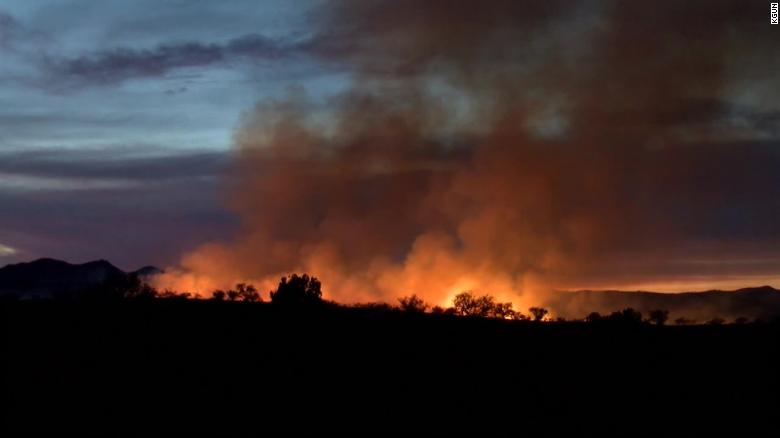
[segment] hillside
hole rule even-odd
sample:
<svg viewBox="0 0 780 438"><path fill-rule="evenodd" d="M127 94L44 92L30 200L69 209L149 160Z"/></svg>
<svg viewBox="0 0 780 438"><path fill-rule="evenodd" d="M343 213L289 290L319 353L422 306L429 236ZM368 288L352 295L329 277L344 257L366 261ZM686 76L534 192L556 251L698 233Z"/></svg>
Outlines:
<svg viewBox="0 0 780 438"><path fill-rule="evenodd" d="M604 314L629 307L636 309L645 314L652 310L659 309L669 310L671 320L682 317L702 322L718 317L730 320L742 317L753 319L757 318L768 319L780 315L780 291L768 286L730 291L712 291L677 293L663 293L639 291L634 292L618 291L589 291L559 292L551 295L544 305L554 310L557 315L569 318L581 318L591 312L598 312Z"/></svg>
<svg viewBox="0 0 780 438"><path fill-rule="evenodd" d="M107 282L130 275L147 276L160 271L153 267L146 267L130 273L126 273L107 261L103 260L94 261L82 264L73 264L59 260L44 258L30 262L8 265L0 269L0 295L12 294L22 298L50 298L63 296L89 289L95 288Z"/></svg>
<svg viewBox="0 0 780 438"><path fill-rule="evenodd" d="M704 431L729 426L741 427L738 436L761 436L748 431L775 423L778 404L778 333L776 324L666 326L515 321L328 306L287 306L271 304L193 300L163 300L92 303L69 301L28 300L0 303L0 316L5 322L3 396L8 398L5 427L20 427L28 437L47 427L79 436L326 436L343 436L348 429L359 435L492 436L705 436ZM703 423L701 418L716 418L715 423Z"/></svg>

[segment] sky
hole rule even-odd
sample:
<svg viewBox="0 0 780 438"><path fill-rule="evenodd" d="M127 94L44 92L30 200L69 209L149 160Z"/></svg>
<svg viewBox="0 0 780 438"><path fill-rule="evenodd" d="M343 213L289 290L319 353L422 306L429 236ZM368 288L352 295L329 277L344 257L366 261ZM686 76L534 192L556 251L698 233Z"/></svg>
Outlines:
<svg viewBox="0 0 780 438"><path fill-rule="evenodd" d="M288 272L305 271L321 276L345 300L373 300L408 291L426 291L436 303L463 289L487 287L500 296L553 288L635 288L673 291L780 283L780 55L777 26L769 25L767 2L726 0L645 2L494 0L478 4L468 1L173 1L1 0L0 5L0 265L47 256L78 262L106 258L125 270L151 264L169 269L171 285L199 289L247 279L262 283Z"/></svg>
<svg viewBox="0 0 780 438"><path fill-rule="evenodd" d="M341 87L342 73L324 71L302 56L276 53L277 47L308 37L307 1L267 1L49 1L3 0L0 4L0 264L46 256L81 262L104 257L128 270L144 265L172 263L181 251L200 242L228 234L236 219L220 205L218 177L228 162L234 129L244 111L250 110L256 102L284 93L289 86L301 86L316 93Z"/></svg>

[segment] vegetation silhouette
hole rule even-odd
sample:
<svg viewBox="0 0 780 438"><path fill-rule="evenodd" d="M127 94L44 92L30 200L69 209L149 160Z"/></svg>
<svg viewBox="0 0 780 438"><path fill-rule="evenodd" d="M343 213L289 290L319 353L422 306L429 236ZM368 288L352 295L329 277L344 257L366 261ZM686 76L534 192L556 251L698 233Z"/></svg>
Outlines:
<svg viewBox="0 0 780 438"><path fill-rule="evenodd" d="M289 277L282 277L276 291L270 292L271 302L275 304L290 305L313 304L318 304L322 302L322 297L321 282L315 277L311 277L306 274L301 275L293 274Z"/></svg>
<svg viewBox="0 0 780 438"><path fill-rule="evenodd" d="M617 323L633 325L642 323L642 313L632 308L625 308L625 309L611 313L607 318L609 321Z"/></svg>
<svg viewBox="0 0 780 438"><path fill-rule="evenodd" d="M405 312L422 314L451 315L505 320L566 323L566 318L558 317L549 318L549 309L537 306L528 308L530 317L514 309L511 302L498 302L489 294L477 295L469 290L454 296L452 307L432 306L415 294L399 298L397 309ZM99 286L78 291L69 296L78 300L100 302L129 300L138 301L158 299L169 300L186 300L194 298L192 293L167 290L159 291L136 275L112 276ZM272 303L286 305L320 304L325 302L322 297L322 284L317 278L306 274L293 274L288 277L282 277L276 290L269 292ZM659 326L665 325L669 319L669 311L664 309L651 310L645 320L640 312L632 308L625 308L605 316L597 312L590 312L581 320L588 323L601 324L634 325L644 323ZM229 301L233 302L262 303L263 299L255 286L248 283L237 283L234 288L227 290L215 289L210 296L212 301ZM386 303L362 303L351 307L375 311L391 311L396 308ZM749 320L746 316L733 319L732 324L738 325L766 323L763 319ZM685 317L676 317L673 322L679 326L696 325L698 321ZM706 321L705 325L721 325L727 322L724 318L716 317ZM13 302L19 299L12 294L4 294L0 302Z"/></svg>
<svg viewBox="0 0 780 438"><path fill-rule="evenodd" d="M532 316L534 321L542 321L544 318L549 312L547 309L540 307L532 307L528 309Z"/></svg>
<svg viewBox="0 0 780 438"><path fill-rule="evenodd" d="M585 322L593 323L602 322L604 318L600 313L596 312L590 312L584 319Z"/></svg>
<svg viewBox="0 0 780 438"><path fill-rule="evenodd" d="M421 298L416 295L412 295L407 297L403 297L398 299L401 310L409 312L418 313L423 313L427 311L431 306Z"/></svg>
<svg viewBox="0 0 780 438"><path fill-rule="evenodd" d="M217 301L223 301L227 298L231 302L237 301L250 302L257 302L262 300L258 291L253 285L245 283L238 283L234 289L230 289L226 291L218 289L212 292L212 300Z"/></svg>
<svg viewBox="0 0 780 438"><path fill-rule="evenodd" d="M282 277L269 302L262 302L256 287L243 282L228 290L215 290L210 299L198 299L185 291L159 291L137 279L115 279L70 300L0 300L0 314L3 318L4 393L13 402L5 417L33 429L44 419L79 436L148 436L150 429L164 436L207 434L217 436L257 436L278 418L293 418L282 425L291 435L307 425L319 427L335 419L365 420L392 427L412 418L416 423L438 409L435 432L458 432L473 427L485 436L502 435L508 423L568 436L606 430L601 420L606 412L616 421L613 432L625 436L619 420L672 431L670 412L685 413L683 418L741 418L741 425L777 417L779 322L735 322L717 327L677 318L675 327L657 327L670 316L665 310L650 312L647 319L630 307L607 315L591 312L581 320L563 320L542 306L529 309L531 318L489 295L464 292L455 297L452 307L432 306L416 294L398 299L397 304L379 303L340 305L323 300L321 282L307 274ZM687 435L700 436L702 422ZM398 398L403 401L404 415L398 417Z"/></svg>
<svg viewBox="0 0 780 438"><path fill-rule="evenodd" d="M512 303L504 303L496 302L493 296L489 295L476 296L471 292L466 291L456 295L453 301L453 309L452 313L464 316L505 319L524 319L524 315L514 311Z"/></svg>
<svg viewBox="0 0 780 438"><path fill-rule="evenodd" d="M431 308L431 313L433 314L446 315L456 315L457 313L456 309L453 307L447 307L445 308L441 306L436 305Z"/></svg>
<svg viewBox="0 0 780 438"><path fill-rule="evenodd" d="M656 309L658 310L653 310L649 312L648 321L656 325L661 326L665 324L668 319L669 315L668 310Z"/></svg>

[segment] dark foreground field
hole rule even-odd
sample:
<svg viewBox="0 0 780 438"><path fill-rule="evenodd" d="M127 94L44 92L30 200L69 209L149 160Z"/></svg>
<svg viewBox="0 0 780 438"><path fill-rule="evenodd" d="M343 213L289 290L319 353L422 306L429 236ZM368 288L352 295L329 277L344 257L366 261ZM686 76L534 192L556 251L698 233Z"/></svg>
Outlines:
<svg viewBox="0 0 780 438"><path fill-rule="evenodd" d="M366 437L396 431L405 436L471 431L473 437L498 434L513 436L583 435L658 436L685 434L691 436L738 427L738 436L751 436L762 427L764 436L776 436L778 419L778 326L768 324L662 327L637 325L514 322L451 316L326 307L282 307L269 304L166 300L98 304L41 300L1 304L4 419L5 436L27 435L49 429L49 436L127 436L168 436L202 434L213 436L287 436L302 432L331 437L326 431L350 430Z"/></svg>

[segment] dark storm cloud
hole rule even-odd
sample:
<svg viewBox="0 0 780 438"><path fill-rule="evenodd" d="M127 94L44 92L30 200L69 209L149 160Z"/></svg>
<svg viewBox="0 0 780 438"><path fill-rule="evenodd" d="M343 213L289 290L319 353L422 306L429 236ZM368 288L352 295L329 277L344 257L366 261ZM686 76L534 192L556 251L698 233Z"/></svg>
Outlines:
<svg viewBox="0 0 780 438"><path fill-rule="evenodd" d="M140 49L121 47L71 58L47 57L43 64L45 70L55 80L71 86L108 85L117 84L130 79L165 76L174 69L190 67L201 67L219 65L225 66L236 61L271 61L294 55L298 51L294 43L267 38L260 35L251 34L235 38L223 44L194 42L171 44L163 44L151 49Z"/></svg>
<svg viewBox="0 0 780 438"><path fill-rule="evenodd" d="M137 155L128 150L129 155L107 150L35 150L33 151L22 151L0 152L0 174L17 175L53 179L98 179L152 181L160 180L214 178L223 171L229 160L228 154L224 152L200 152L180 153L164 156Z"/></svg>

